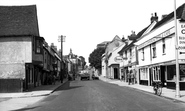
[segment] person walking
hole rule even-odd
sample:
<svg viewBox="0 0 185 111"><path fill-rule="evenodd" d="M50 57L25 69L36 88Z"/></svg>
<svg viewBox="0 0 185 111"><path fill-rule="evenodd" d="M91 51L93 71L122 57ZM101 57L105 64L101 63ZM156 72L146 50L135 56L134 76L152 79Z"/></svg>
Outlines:
<svg viewBox="0 0 185 111"><path fill-rule="evenodd" d="M129 70L132 72L130 72L131 78L131 83L134 84L134 74L133 70Z"/></svg>
<svg viewBox="0 0 185 111"><path fill-rule="evenodd" d="M122 74L121 76L121 80L123 83L124 75L125 74Z"/></svg>
<svg viewBox="0 0 185 111"><path fill-rule="evenodd" d="M129 70L127 76L128 74L128 85L130 85L131 81L131 74Z"/></svg>

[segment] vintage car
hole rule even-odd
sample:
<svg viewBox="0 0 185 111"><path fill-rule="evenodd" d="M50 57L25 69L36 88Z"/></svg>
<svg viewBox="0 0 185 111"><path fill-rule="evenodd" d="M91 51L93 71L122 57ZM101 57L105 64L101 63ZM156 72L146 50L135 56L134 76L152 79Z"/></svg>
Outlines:
<svg viewBox="0 0 185 111"><path fill-rule="evenodd" d="M80 74L80 79L82 80L87 79L85 80L90 80L90 74L88 73L82 73L84 74Z"/></svg>

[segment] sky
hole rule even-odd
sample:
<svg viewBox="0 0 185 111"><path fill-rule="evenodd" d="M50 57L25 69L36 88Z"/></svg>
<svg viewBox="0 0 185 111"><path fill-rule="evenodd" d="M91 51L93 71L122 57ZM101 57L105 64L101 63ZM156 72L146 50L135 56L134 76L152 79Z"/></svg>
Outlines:
<svg viewBox="0 0 185 111"><path fill-rule="evenodd" d="M126 37L132 33L130 32L135 30L136 34L146 27L150 24L150 20L151 14L156 12L160 21L162 15L171 13L174 9L174 0L1 0L0 5L6 5L10 6L19 5L31 5L35 4L37 7L37 12L39 28L40 36L45 38L46 42L49 44L54 43L59 50L61 47L60 43L57 38L62 35L67 37L63 43L63 55L69 54L71 48L73 53L79 56L83 56L88 64L89 56L93 51L99 43L106 41L112 41L117 34L121 38L123 37L128 38ZM176 0L176 9L185 2L185 0Z"/></svg>

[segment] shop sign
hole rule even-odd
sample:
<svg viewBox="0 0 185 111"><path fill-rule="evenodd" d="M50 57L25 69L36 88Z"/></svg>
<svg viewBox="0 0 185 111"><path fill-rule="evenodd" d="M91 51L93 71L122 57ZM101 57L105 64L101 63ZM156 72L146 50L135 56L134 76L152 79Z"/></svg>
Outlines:
<svg viewBox="0 0 185 111"><path fill-rule="evenodd" d="M140 49L149 45L161 39L169 36L174 33L174 28L171 28L162 33L152 38L138 46L138 49Z"/></svg>
<svg viewBox="0 0 185 111"><path fill-rule="evenodd" d="M178 50L182 50L180 51L184 50L185 52L185 22L181 22L179 23L178 32ZM183 53L184 52L180 53L183 54Z"/></svg>
<svg viewBox="0 0 185 111"><path fill-rule="evenodd" d="M116 56L114 59L115 62L119 63L123 62L123 58L120 56Z"/></svg>

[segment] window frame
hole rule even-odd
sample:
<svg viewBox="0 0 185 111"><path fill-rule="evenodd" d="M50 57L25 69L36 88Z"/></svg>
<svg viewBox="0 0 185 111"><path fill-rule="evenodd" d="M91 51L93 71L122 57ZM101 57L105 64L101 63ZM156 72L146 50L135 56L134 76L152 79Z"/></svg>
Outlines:
<svg viewBox="0 0 185 111"><path fill-rule="evenodd" d="M152 44L152 58L156 58L157 57L157 53L156 49L157 51L156 46L156 42Z"/></svg>

